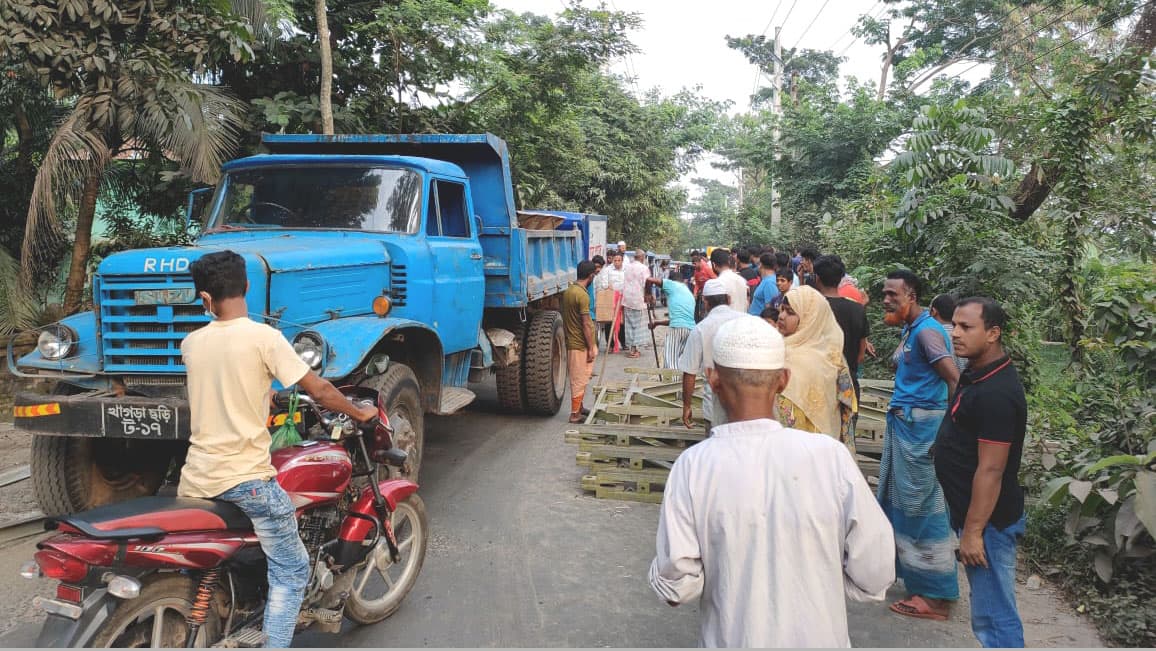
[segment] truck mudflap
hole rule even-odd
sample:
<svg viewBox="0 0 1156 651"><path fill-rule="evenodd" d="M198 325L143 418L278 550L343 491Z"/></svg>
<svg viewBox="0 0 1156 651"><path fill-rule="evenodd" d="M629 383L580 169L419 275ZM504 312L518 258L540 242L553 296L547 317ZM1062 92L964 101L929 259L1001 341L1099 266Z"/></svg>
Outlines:
<svg viewBox="0 0 1156 651"><path fill-rule="evenodd" d="M18 429L44 435L80 437L126 438L146 440L187 440L190 434L188 401L176 398L153 398L79 395L75 396L51 395L21 392L14 397L14 424Z"/></svg>

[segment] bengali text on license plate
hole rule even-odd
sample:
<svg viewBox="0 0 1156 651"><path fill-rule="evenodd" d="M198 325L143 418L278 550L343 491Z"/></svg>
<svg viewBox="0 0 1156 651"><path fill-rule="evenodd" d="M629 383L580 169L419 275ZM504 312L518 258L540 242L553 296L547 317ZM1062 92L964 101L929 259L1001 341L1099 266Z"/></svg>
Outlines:
<svg viewBox="0 0 1156 651"><path fill-rule="evenodd" d="M181 304L191 303L195 297L195 289L191 288L157 289L159 290L137 290L134 294L134 302L138 305Z"/></svg>
<svg viewBox="0 0 1156 651"><path fill-rule="evenodd" d="M179 422L179 412L175 408L164 405L141 406L112 403L102 403L102 431L105 436L119 438L172 439L178 438Z"/></svg>

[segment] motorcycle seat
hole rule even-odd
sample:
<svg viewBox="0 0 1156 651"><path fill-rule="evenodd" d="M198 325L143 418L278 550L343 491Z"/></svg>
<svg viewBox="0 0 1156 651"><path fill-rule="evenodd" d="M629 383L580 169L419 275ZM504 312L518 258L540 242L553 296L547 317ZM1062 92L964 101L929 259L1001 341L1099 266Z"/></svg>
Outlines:
<svg viewBox="0 0 1156 651"><path fill-rule="evenodd" d="M90 537L108 539L154 538L172 533L221 530L252 530L252 522L239 507L229 502L209 499L153 496L135 499L99 507L88 511L49 519L45 527L53 530L63 523Z"/></svg>

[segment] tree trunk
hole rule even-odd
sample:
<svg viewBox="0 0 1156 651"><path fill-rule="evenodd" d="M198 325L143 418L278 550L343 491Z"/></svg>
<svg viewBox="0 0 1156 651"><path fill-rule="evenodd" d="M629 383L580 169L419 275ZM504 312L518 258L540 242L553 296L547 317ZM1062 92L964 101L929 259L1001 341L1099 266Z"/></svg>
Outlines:
<svg viewBox="0 0 1156 651"><path fill-rule="evenodd" d="M87 278L87 266L91 247L92 229L101 181L101 168L92 171L85 181L78 209L75 237L63 305L64 314L72 314L80 310Z"/></svg>
<svg viewBox="0 0 1156 651"><path fill-rule="evenodd" d="M877 101L882 102L885 97L888 76L895 49L889 47L884 60L882 71L877 93Z"/></svg>
<svg viewBox="0 0 1156 651"><path fill-rule="evenodd" d="M332 89L333 67L330 34L327 18L326 0L316 0L315 6L318 35L321 67L320 96L319 100L323 134L330 135L335 134L334 127L332 101Z"/></svg>
<svg viewBox="0 0 1156 651"><path fill-rule="evenodd" d="M32 172L32 160L34 132L30 122L22 104L18 100L13 107L14 118L18 141L17 156L14 165L15 174L20 178L28 178Z"/></svg>
<svg viewBox="0 0 1156 651"><path fill-rule="evenodd" d="M1063 176L1064 171L1057 164L1033 163L1031 168L1020 182L1013 198L1015 204L1010 213L1012 218L1021 221L1029 219L1048 197L1055 186ZM1156 0L1148 0L1144 5L1140 17L1127 39L1122 57L1133 57L1134 65L1138 70L1142 70L1148 55L1156 48ZM1120 93L1108 109L1106 117L1100 123L1105 125L1114 120L1114 110L1134 97L1135 85Z"/></svg>

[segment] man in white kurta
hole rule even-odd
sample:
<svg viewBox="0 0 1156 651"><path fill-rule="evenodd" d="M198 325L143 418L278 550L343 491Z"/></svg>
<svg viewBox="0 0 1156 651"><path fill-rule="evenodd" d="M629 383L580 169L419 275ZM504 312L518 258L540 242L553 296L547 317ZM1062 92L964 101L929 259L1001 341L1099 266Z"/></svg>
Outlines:
<svg viewBox="0 0 1156 651"><path fill-rule="evenodd" d="M702 296L708 313L692 330L676 366L683 374L683 419L686 426L691 427L692 401L696 377L705 377L708 370L713 368L712 345L714 337L719 327L728 321L744 314L728 306L729 297L725 285L717 279L710 279L703 285ZM703 390L702 413L704 418L712 427L726 422L726 413L712 391L709 383L704 383Z"/></svg>
<svg viewBox="0 0 1156 651"><path fill-rule="evenodd" d="M661 598L675 606L701 596L701 645L713 647L849 647L845 597L863 601L880 601L895 578L894 542L891 527L847 449L834 438L786 428L770 418L775 396L789 383L789 371L783 371L784 344L777 330L758 317L745 315L721 325L714 341L714 390L733 420L712 430L711 437L686 450L676 461L667 482L657 535L657 553L649 572L650 585Z"/></svg>

